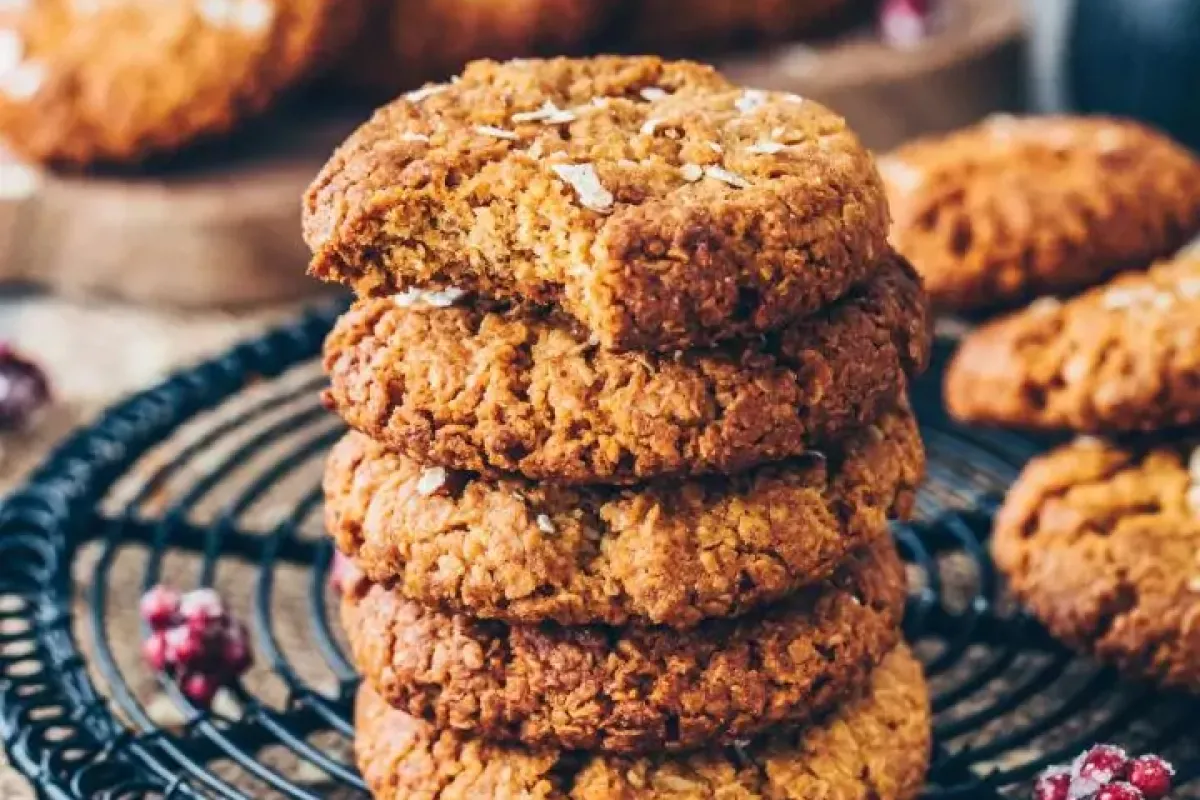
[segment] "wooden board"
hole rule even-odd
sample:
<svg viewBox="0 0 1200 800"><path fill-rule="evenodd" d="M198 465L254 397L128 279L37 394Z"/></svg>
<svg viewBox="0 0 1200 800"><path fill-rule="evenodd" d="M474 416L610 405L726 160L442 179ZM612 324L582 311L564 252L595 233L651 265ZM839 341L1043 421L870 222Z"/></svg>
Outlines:
<svg viewBox="0 0 1200 800"><path fill-rule="evenodd" d="M72 295L111 297L151 304L190 308L233 307L290 300L320 291L320 285L303 275L308 253L300 237L300 196L332 149L370 110L293 111L234 137L232 153L213 148L189 157L187 163L149 176L69 177L43 174L18 165L0 166L0 283L29 282ZM1015 107L1020 83L1021 17L1017 0L951 0L946 31L908 52L881 45L872 30L856 31L827 42L717 59L722 68L745 85L792 91L822 101L846 115L868 145L882 150L919 133L950 129L989 113Z"/></svg>

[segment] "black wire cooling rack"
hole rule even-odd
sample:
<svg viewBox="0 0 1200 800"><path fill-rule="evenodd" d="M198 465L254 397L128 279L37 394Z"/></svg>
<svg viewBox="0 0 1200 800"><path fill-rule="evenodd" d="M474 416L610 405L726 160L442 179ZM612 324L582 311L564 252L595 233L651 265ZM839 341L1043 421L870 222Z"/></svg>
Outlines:
<svg viewBox="0 0 1200 800"><path fill-rule="evenodd" d="M353 798L366 796L349 754L352 730L348 715L356 681L334 621L327 580L332 552L321 531L319 479L322 456L340 433L339 424L318 405L323 381L314 359L338 308L320 310L131 398L61 445L21 490L0 506L0 730L11 760L47 798ZM997 500L1037 445L1021 438L956 428L940 411L937 367L913 389L929 452L929 479L919 498L917 520L894 531L910 568L912 590L905 630L927 666L935 694L937 743L927 796L984 800L1026 792L1029 779L1048 764L1066 760L1094 741L1114 740L1173 756L1187 781L1200 765L1185 736L1200 710L1197 701L1117 681L1112 674L1066 652L1005 601L984 545ZM164 579L179 588L215 584L251 625L259 665L209 711L200 711L138 661L137 600L143 589Z"/></svg>

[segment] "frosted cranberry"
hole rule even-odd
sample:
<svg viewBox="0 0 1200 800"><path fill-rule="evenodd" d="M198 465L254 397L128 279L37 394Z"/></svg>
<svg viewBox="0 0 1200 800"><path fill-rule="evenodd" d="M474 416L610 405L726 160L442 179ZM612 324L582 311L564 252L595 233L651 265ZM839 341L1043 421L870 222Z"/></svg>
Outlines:
<svg viewBox="0 0 1200 800"><path fill-rule="evenodd" d="M1130 765L1128 757L1124 750L1113 745L1099 744L1080 755L1073 767L1073 774L1076 781L1096 787L1092 791L1125 777Z"/></svg>
<svg viewBox="0 0 1200 800"><path fill-rule="evenodd" d="M884 0L880 7L878 24L881 37L886 44L896 48L907 49L916 47L933 33L935 12L934 3L930 0Z"/></svg>
<svg viewBox="0 0 1200 800"><path fill-rule="evenodd" d="M0 344L0 428L13 429L28 427L50 399L51 395L49 382L44 371L33 362L15 352L8 344Z"/></svg>
<svg viewBox="0 0 1200 800"><path fill-rule="evenodd" d="M140 602L140 614L143 620L155 631L162 631L174 623L179 609L180 601L178 593L161 585L154 587L144 594Z"/></svg>
<svg viewBox="0 0 1200 800"><path fill-rule="evenodd" d="M1103 787L1094 795L1094 800L1144 800L1144 795L1137 789L1128 783L1124 782L1116 782Z"/></svg>
<svg viewBox="0 0 1200 800"><path fill-rule="evenodd" d="M1133 761L1129 771L1129 783L1141 792L1147 800L1159 800L1166 797L1171 788L1174 769L1170 763L1156 755L1142 755Z"/></svg>
<svg viewBox="0 0 1200 800"><path fill-rule="evenodd" d="M180 683L180 688L183 694L194 704L199 707L208 708L211 704L220 686L219 681L214 677L202 672L185 674Z"/></svg>
<svg viewBox="0 0 1200 800"><path fill-rule="evenodd" d="M214 590L210 588L204 588L190 591L181 598L179 606L179 616L185 624L198 632L205 633L211 631L216 623L223 621L226 617L226 610L220 595Z"/></svg>
<svg viewBox="0 0 1200 800"><path fill-rule="evenodd" d="M224 639L220 666L223 672L231 676L239 676L246 672L253 664L253 655L248 643L248 637L244 626L240 624L231 627Z"/></svg>
<svg viewBox="0 0 1200 800"><path fill-rule="evenodd" d="M1071 777L1068 770L1060 767L1045 771L1037 780L1034 786L1034 800L1069 800L1069 792L1071 784Z"/></svg>
<svg viewBox="0 0 1200 800"><path fill-rule="evenodd" d="M179 670L186 670L200 666L207 660L208 649L205 637L193 629L186 626L180 625L165 632L164 636L166 647L166 660L170 666Z"/></svg>
<svg viewBox="0 0 1200 800"><path fill-rule="evenodd" d="M162 632L155 632L142 643L142 656L150 668L156 671L163 671L168 665L168 648L166 640L166 635Z"/></svg>

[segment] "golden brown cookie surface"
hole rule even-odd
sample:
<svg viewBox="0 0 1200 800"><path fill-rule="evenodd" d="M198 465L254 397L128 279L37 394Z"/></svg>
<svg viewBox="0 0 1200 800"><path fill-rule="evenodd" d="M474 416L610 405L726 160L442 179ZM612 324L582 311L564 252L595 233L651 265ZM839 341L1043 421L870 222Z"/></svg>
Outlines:
<svg viewBox="0 0 1200 800"><path fill-rule="evenodd" d="M368 688L361 689L356 714L356 759L370 789L379 800L466 800L470 798L522 797L549 800L610 800L617 797L644 800L704 800L726 796L757 800L811 800L825 797L840 800L912 800L919 794L928 765L931 741L929 699L921 667L902 644L873 673L865 694L803 732L764 737L745 746L682 756L627 758L608 756L572 757L562 752L492 744L450 732L437 732L429 724L392 709Z"/></svg>
<svg viewBox="0 0 1200 800"><path fill-rule="evenodd" d="M1034 429L1068 429L1083 432L1150 431L1200 422L1200 259L1185 258L1155 266L1149 272L1128 274L1062 303L1048 298L1035 302L1027 309L978 328L966 337L947 371L945 394L948 411L962 421L1016 426Z"/></svg>
<svg viewBox="0 0 1200 800"><path fill-rule="evenodd" d="M995 562L1006 575L1015 594L1052 633L1074 647L1135 676L1190 690L1200 689L1200 453L1200 439L1179 437L1157 444L1122 446L1086 437L1032 461L1010 491L996 522L993 545Z"/></svg>
<svg viewBox="0 0 1200 800"><path fill-rule="evenodd" d="M306 75L324 54L344 43L358 24L361 0L20 0L0 8L0 134L14 152L32 160L85 167L96 162L127 163L171 153L199 139L228 132L238 122L265 109L282 92Z"/></svg>
<svg viewBox="0 0 1200 800"><path fill-rule="evenodd" d="M372 580L387 581L410 600L513 623L609 624L650 623L689 629L706 618L736 615L829 576L848 552L887 533L887 518L908 516L923 472L923 450L915 420L905 408L888 414L835 449L741 475L618 489L561 487L510 478L490 480L422 466L353 432L334 448L325 471L326 525L340 547Z"/></svg>
<svg viewBox="0 0 1200 800"><path fill-rule="evenodd" d="M1092 285L1121 270L1141 268L1170 255L1200 231L1200 161L1162 135L1133 122L1100 118L996 118L948 136L916 141L879 160L894 218L891 241L923 274L934 305L953 310L969 310L1014 304L1042 294L1062 293Z"/></svg>
<svg viewBox="0 0 1200 800"><path fill-rule="evenodd" d="M564 627L551 624L514 626L432 611L402 598L396 591L360 578L345 595L343 620L357 665L376 692L397 707L448 728L495 740L564 748L628 753L683 750L743 739L776 725L808 723L866 683L870 672L897 643L906 594L905 571L888 535L851 555L830 580L797 593L775 605L739 618L710 620L687 632L663 628Z"/></svg>
<svg viewBox="0 0 1200 800"><path fill-rule="evenodd" d="M596 59L473 63L456 83L424 87L381 109L336 152L305 196L304 227L313 276L345 282L362 294L456 287L489 297L553 305L577 320L606 348L668 351L771 330L821 308L886 263L887 206L872 158L839 117L815 103L790 95L739 89L706 66L648 58L601 57Z"/></svg>
<svg viewBox="0 0 1200 800"><path fill-rule="evenodd" d="M558 483L630 483L661 476L735 472L825 446L882 415L927 361L930 334L925 297L909 267L893 261L867 284L826 309L775 334L711 349L659 355L607 352L551 318L519 312L485 313L465 301L461 307L402 306L390 297L362 300L338 322L325 347L325 365L332 381L327 401L345 420L374 439L431 465L488 473L509 472Z"/></svg>

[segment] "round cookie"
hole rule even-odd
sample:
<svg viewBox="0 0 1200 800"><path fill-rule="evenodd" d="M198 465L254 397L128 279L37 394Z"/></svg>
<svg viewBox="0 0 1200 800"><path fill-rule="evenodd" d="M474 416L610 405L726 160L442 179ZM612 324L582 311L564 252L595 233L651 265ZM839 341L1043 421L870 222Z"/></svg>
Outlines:
<svg viewBox="0 0 1200 800"><path fill-rule="evenodd" d="M903 146L879 162L893 211L892 244L918 267L936 307L964 311L1014 304L1042 294L1067 293L1099 282L1117 271L1142 268L1175 252L1200 230L1200 161L1169 139L1134 122L1102 118L1028 118L994 117L973 128Z"/></svg>
<svg viewBox="0 0 1200 800"><path fill-rule="evenodd" d="M1195 691L1200 685L1200 448L1177 437L1138 446L1123 446L1086 436L1032 461L1013 486L996 521L992 551L997 565L1006 575L1014 593L1055 636L1128 674Z"/></svg>
<svg viewBox="0 0 1200 800"><path fill-rule="evenodd" d="M708 800L727 797L742 800L914 800L919 795L929 762L931 745L929 697L920 665L902 644L872 673L866 692L808 729L776 734L733 747L685 755L635 758L536 750L469 739L453 731L436 731L432 725L389 707L367 687L361 688L356 709L356 760L369 788L377 800L465 800L469 798L538 798L542 800Z"/></svg>
<svg viewBox="0 0 1200 800"><path fill-rule="evenodd" d="M672 351L773 330L825 306L887 262L887 201L872 157L838 115L794 95L738 89L707 66L642 57L474 62L455 83L424 87L382 108L341 146L309 189L304 204L304 238L312 250L311 275L348 284L361 295L456 288L495 298L555 306L576 320L606 349Z"/></svg>
<svg viewBox="0 0 1200 800"><path fill-rule="evenodd" d="M0 133L9 148L27 159L74 166L138 162L154 155L169 154L201 138L227 133L240 121L264 110L280 93L307 75L329 51L344 44L359 24L362 0L17 0L0 7Z"/></svg>
<svg viewBox="0 0 1200 800"><path fill-rule="evenodd" d="M929 358L930 330L924 294L909 266L895 260L843 300L770 336L671 355L613 353L591 343L554 318L525 311L488 313L472 304L445 308L446 292L417 305L386 298L363 299L339 320L325 345L325 367L332 381L326 402L352 426L376 440L428 464L492 474L517 472L531 479L570 484L623 484L666 476L737 472L826 445L871 422L892 406Z"/></svg>
<svg viewBox="0 0 1200 800"><path fill-rule="evenodd" d="M328 459L324 481L326 526L339 545L372 580L386 581L409 600L518 624L552 620L566 625L650 623L689 629L706 618L736 615L829 576L849 551L886 534L888 516L907 517L924 471L923 449L915 418L904 408L890 412L825 455L816 453L733 477L646 485L631 489L573 488L509 478L489 480L432 469L351 432L336 446Z"/></svg>
<svg viewBox="0 0 1200 800"><path fill-rule="evenodd" d="M731 2L724 0L635 0L625 3L619 19L621 44L635 51L680 53L693 52L698 48L745 44L749 42L778 41L800 34L834 16L850 4L849 0L756 0L750 2Z"/></svg>
<svg viewBox="0 0 1200 800"><path fill-rule="evenodd" d="M424 80L442 78L459 70L469 60L481 58L509 58L542 52L557 53L577 50L598 24L604 3L597 0L372 0L368 19L354 44L348 48L333 77L342 83L388 99Z"/></svg>
<svg viewBox="0 0 1200 800"><path fill-rule="evenodd" d="M1200 421L1200 259L1185 258L1153 267L1148 272L1125 275L1063 303L1046 297L1017 313L978 328L966 337L947 370L944 396L949 412L961 421L1009 425L1041 430L1068 429L1083 432L1151 431Z"/></svg>
<svg viewBox="0 0 1200 800"><path fill-rule="evenodd" d="M366 681L390 704L447 728L498 741L518 741L530 745L616 752L678 751L744 739L775 725L807 723L864 684L870 671L897 643L906 594L905 572L889 536L849 556L834 576L775 605L739 618L710 620L687 632L663 628L566 627L553 624L514 626L436 611L406 600L395 590L361 579L353 581L343 603L343 621L355 660Z"/></svg>

